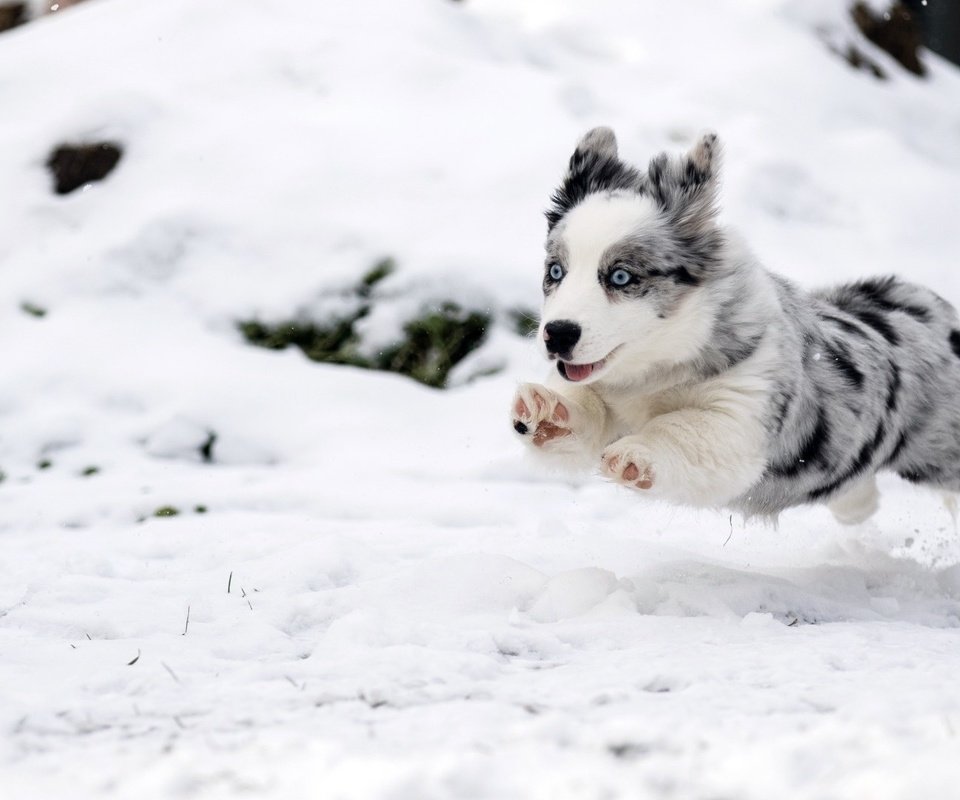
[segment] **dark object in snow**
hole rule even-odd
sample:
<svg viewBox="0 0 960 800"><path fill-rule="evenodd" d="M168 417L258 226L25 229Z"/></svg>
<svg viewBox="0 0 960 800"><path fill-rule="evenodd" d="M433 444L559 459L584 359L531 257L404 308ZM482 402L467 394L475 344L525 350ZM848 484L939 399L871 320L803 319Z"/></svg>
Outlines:
<svg viewBox="0 0 960 800"><path fill-rule="evenodd" d="M21 302L20 308L23 312L37 318L41 318L45 316L48 311L44 308L28 301Z"/></svg>
<svg viewBox="0 0 960 800"><path fill-rule="evenodd" d="M208 510L206 506L201 504L194 507L194 512L198 514L205 514Z"/></svg>
<svg viewBox="0 0 960 800"><path fill-rule="evenodd" d="M27 7L25 3L20 2L0 4L0 33L11 29L27 22Z"/></svg>
<svg viewBox="0 0 960 800"><path fill-rule="evenodd" d="M158 508L154 512L154 516L159 517L170 517L175 516L179 514L179 510L172 506L163 506Z"/></svg>
<svg viewBox="0 0 960 800"><path fill-rule="evenodd" d="M347 294L356 301L354 311L321 324L306 320L293 320L271 325L255 320L241 321L238 327L248 343L271 349L283 349L291 345L299 347L310 360L401 373L432 387L443 388L451 370L485 340L492 316L487 312L466 310L451 302L442 303L424 310L421 315L410 320L404 326L401 340L374 354L365 354L360 349L356 324L370 313L374 301L374 287L393 272L394 266L392 259L383 259Z"/></svg>
<svg viewBox="0 0 960 800"><path fill-rule="evenodd" d="M52 461L48 459L42 459L36 465L38 470L44 470L48 469L52 467Z"/></svg>
<svg viewBox="0 0 960 800"><path fill-rule="evenodd" d="M868 40L887 52L906 69L916 75L921 76L926 75L926 69L917 54L923 43L920 29L910 11L901 2L894 2L888 11L878 16L863 0L858 0L851 9L851 16L856 25Z"/></svg>
<svg viewBox="0 0 960 800"><path fill-rule="evenodd" d="M90 465L82 470L81 476L86 477L90 477L95 475L100 472L100 468L94 465Z"/></svg>
<svg viewBox="0 0 960 800"><path fill-rule="evenodd" d="M55 190L57 194L67 194L89 183L102 180L113 171L121 158L122 150L119 145L108 142L81 144L66 144L58 146L50 155L46 163L55 180Z"/></svg>
<svg viewBox="0 0 960 800"><path fill-rule="evenodd" d="M213 449L218 437L216 433L211 430L208 434L207 438L204 442L198 449L198 451L204 463L213 463L214 459L213 454Z"/></svg>
<svg viewBox="0 0 960 800"><path fill-rule="evenodd" d="M849 44L846 51L842 54L849 64L856 69L862 69L871 72L876 79L886 80L887 76L880 66L872 59L867 56L858 48L854 44Z"/></svg>

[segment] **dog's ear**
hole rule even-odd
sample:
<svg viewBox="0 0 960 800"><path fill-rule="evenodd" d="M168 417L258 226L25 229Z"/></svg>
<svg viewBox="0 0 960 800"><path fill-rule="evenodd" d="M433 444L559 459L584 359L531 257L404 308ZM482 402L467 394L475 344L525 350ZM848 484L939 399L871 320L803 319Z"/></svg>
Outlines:
<svg viewBox="0 0 960 800"><path fill-rule="evenodd" d="M643 179L637 171L619 160L615 133L608 127L597 127L587 132L580 140L569 162L568 170L560 186L551 197L551 207L547 210L548 230L552 230L568 211L592 193L625 189L639 189Z"/></svg>
<svg viewBox="0 0 960 800"><path fill-rule="evenodd" d="M662 154L650 162L645 188L661 209L669 215L673 223L694 233L711 226L717 212L717 191L721 149L716 133L708 133L702 137L690 151L679 159L670 159L668 155Z"/></svg>
<svg viewBox="0 0 960 800"><path fill-rule="evenodd" d="M619 156L616 138L614 131L608 127L595 127L582 136L570 160L569 168L571 172L579 168L583 161L591 154L604 158L615 159Z"/></svg>

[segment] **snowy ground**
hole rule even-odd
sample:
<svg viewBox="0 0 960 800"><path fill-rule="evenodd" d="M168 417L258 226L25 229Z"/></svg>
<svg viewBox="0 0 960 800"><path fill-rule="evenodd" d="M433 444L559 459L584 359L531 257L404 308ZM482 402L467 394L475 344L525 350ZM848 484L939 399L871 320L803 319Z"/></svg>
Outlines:
<svg viewBox="0 0 960 800"><path fill-rule="evenodd" d="M930 56L931 80L918 81L860 42L893 76L887 83L853 70L828 47L854 38L838 2L639 2L571 3L491 0L336 3L95 0L0 36L0 185L6 202L0 220L0 740L0 793L5 798L169 797L370 798L943 798L960 796L960 533L940 499L887 478L882 512L863 529L843 530L819 507L785 513L778 530L719 515L652 506L589 475L577 482L537 472L512 440L506 410L515 381L542 373L533 348L500 323L476 361L504 366L502 373L439 393L397 376L310 363L299 352L252 349L236 333L236 320L316 311L384 254L398 259L383 308L368 322L371 341L388 339L420 303L451 297L498 312L538 303L542 209L578 134L596 123L616 126L624 153L640 161L661 148L682 149L701 128L717 128L726 144L725 218L744 232L767 264L806 285L889 270L928 283L959 304L957 189L960 178L960 73ZM67 197L54 197L42 162L59 141L86 136L121 140L127 153L109 180ZM197 452L214 430L213 464ZM20 310L24 302L47 309L42 319Z"/></svg>

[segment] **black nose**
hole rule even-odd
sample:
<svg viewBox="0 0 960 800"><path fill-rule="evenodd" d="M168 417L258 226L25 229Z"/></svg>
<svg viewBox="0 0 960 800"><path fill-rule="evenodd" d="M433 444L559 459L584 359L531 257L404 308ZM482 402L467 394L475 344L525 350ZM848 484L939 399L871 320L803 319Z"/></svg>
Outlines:
<svg viewBox="0 0 960 800"><path fill-rule="evenodd" d="M544 328L544 340L549 353L556 354L569 355L581 336L582 331L578 324L569 320L561 320L548 322Z"/></svg>

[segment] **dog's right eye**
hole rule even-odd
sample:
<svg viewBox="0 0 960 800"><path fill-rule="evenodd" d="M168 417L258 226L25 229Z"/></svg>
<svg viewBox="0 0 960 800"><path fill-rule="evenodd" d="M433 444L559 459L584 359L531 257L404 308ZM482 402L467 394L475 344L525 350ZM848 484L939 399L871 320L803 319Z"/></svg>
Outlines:
<svg viewBox="0 0 960 800"><path fill-rule="evenodd" d="M548 274L551 280L556 281L560 281L563 277L565 273L562 267L559 263L552 263L548 269Z"/></svg>

